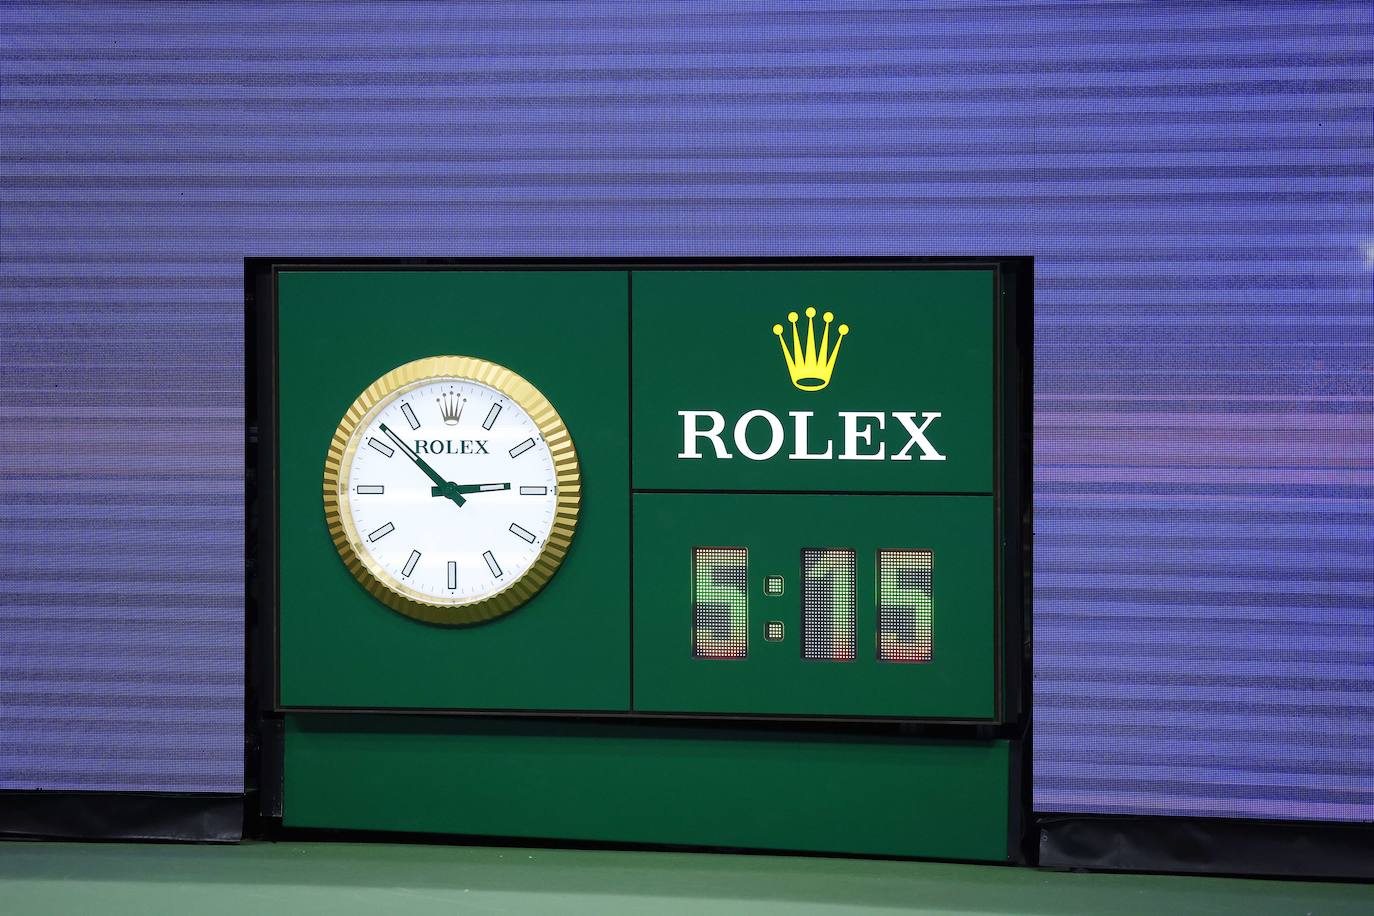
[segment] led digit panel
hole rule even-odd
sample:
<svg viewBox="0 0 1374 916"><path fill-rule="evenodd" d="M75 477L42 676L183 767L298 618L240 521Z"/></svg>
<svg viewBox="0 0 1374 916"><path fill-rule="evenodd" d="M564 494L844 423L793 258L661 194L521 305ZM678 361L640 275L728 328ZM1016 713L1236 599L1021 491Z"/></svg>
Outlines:
<svg viewBox="0 0 1374 916"><path fill-rule="evenodd" d="M747 657L748 645L748 550L741 547L694 547L693 552L693 654L698 658L721 659L742 659Z"/></svg>
<svg viewBox="0 0 1374 916"><path fill-rule="evenodd" d="M855 660L856 602L856 555L854 550L838 548L806 548L801 553L802 657L809 660L850 661Z"/></svg>
<svg viewBox="0 0 1374 916"><path fill-rule="evenodd" d="M878 657L880 661L914 663L926 663L932 660L933 610L933 553L928 550L904 549L878 550Z"/></svg>

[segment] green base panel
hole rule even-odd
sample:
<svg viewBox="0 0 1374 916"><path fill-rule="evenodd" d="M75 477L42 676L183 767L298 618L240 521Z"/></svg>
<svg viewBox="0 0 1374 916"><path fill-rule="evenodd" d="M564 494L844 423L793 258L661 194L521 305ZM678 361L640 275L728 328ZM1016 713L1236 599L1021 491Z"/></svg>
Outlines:
<svg viewBox="0 0 1374 916"><path fill-rule="evenodd" d="M782 732L482 719L292 715L286 720L283 822L285 826L449 833L467 835L743 848L996 861L1008 860L1013 748L1008 741L927 741Z"/></svg>

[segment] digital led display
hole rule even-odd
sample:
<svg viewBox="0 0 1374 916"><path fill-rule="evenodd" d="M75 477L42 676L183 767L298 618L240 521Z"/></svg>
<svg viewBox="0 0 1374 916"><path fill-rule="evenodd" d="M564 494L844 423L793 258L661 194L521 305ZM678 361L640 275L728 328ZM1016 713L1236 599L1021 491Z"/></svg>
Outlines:
<svg viewBox="0 0 1374 916"><path fill-rule="evenodd" d="M740 547L695 547L692 556L693 653L696 657L712 659L742 659L748 656L748 550Z"/></svg>
<svg viewBox="0 0 1374 916"><path fill-rule="evenodd" d="M932 657L933 599L933 553L928 550L904 549L878 550L878 658L883 661L917 663L930 662Z"/></svg>
<svg viewBox="0 0 1374 916"><path fill-rule="evenodd" d="M802 657L809 660L850 661L855 659L856 635L856 555L854 550L839 548L807 548L802 551L801 601L802 605Z"/></svg>

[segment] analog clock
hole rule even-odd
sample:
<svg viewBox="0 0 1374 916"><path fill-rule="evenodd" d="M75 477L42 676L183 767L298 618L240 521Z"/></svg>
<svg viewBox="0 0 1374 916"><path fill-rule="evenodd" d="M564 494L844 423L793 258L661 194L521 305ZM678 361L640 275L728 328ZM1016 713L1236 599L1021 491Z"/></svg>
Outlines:
<svg viewBox="0 0 1374 916"><path fill-rule="evenodd" d="M552 404L527 381L503 366L471 357L435 356L402 365L373 382L348 409L334 434L324 468L325 519L337 550L352 574L379 601L408 617L439 624L474 624L509 613L530 599L548 582L565 556L574 533L580 500L579 467L571 437Z"/></svg>

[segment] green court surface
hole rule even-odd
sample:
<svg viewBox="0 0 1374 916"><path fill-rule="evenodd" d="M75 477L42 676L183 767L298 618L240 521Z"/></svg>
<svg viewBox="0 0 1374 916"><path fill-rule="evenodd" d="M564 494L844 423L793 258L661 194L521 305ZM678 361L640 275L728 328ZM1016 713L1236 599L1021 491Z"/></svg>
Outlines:
<svg viewBox="0 0 1374 916"><path fill-rule="evenodd" d="M238 846L0 842L0 913L209 914L488 914L618 914L752 913L823 914L893 912L971 914L1152 914L1374 914L1374 885L1195 877L1059 873L1020 868L901 861L680 853L332 843L248 843Z"/></svg>

